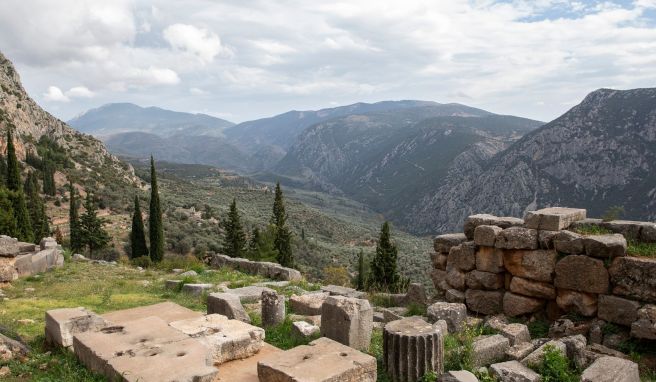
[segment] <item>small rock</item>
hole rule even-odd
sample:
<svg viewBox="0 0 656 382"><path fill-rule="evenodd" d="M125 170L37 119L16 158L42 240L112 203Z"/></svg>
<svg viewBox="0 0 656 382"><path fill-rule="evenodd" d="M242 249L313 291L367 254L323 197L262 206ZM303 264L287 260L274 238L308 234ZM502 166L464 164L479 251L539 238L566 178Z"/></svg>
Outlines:
<svg viewBox="0 0 656 382"><path fill-rule="evenodd" d="M298 321L292 323L292 333L300 338L308 338L318 334L320 330L319 326L313 325L304 321Z"/></svg>
<svg viewBox="0 0 656 382"><path fill-rule="evenodd" d="M546 343L539 347L521 361L522 364L529 367L537 367L541 365L544 360L545 350L547 346L552 347L562 352L563 356L567 354L567 349L565 344L561 341L553 340Z"/></svg>
<svg viewBox="0 0 656 382"><path fill-rule="evenodd" d="M4 366L0 368L0 377L2 377L9 376L11 373L11 371L8 366Z"/></svg>
<svg viewBox="0 0 656 382"><path fill-rule="evenodd" d="M473 358L474 366L477 367L484 366L504 359L506 351L510 348L509 340L501 335L492 335L490 336L481 336L474 339L473 346Z"/></svg>
<svg viewBox="0 0 656 382"><path fill-rule="evenodd" d="M523 365L519 362L515 360L493 364L490 367L491 374L500 381L527 382L537 382L541 381L541 376L534 371Z"/></svg>
<svg viewBox="0 0 656 382"><path fill-rule="evenodd" d="M523 359L535 350L535 346L530 342L523 342L525 343L520 343L510 348L506 351L506 355L509 359L518 361Z"/></svg>
<svg viewBox="0 0 656 382"><path fill-rule="evenodd" d="M478 382L477 377L472 373L468 371L464 370L458 371L449 371L441 375L439 379L440 382Z"/></svg>
<svg viewBox="0 0 656 382"><path fill-rule="evenodd" d="M517 345L521 343L529 342L531 339L529 331L527 326L523 324L518 323L514 323L505 326L501 329L500 334L507 338L510 342L511 346Z"/></svg>
<svg viewBox="0 0 656 382"><path fill-rule="evenodd" d="M465 304L457 303L437 302L427 308L428 321L434 323L440 320L445 320L447 323L448 329L450 333L456 332L462 329L467 317L467 308Z"/></svg>
<svg viewBox="0 0 656 382"><path fill-rule="evenodd" d="M191 270L179 274L179 276L184 277L193 277L198 276L198 273L193 270Z"/></svg>

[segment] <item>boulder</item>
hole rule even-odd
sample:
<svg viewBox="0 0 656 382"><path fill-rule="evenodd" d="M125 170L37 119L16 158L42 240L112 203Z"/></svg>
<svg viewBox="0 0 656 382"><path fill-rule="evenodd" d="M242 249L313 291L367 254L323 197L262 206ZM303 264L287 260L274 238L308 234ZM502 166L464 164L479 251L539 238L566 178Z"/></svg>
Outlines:
<svg viewBox="0 0 656 382"><path fill-rule="evenodd" d="M524 343L519 343L511 347L506 351L506 355L509 359L518 361L523 359L535 350L535 345L531 342L522 342Z"/></svg>
<svg viewBox="0 0 656 382"><path fill-rule="evenodd" d="M493 273L474 270L466 274L466 284L468 288L477 289L491 290L495 290L500 289L504 287L504 278L503 274Z"/></svg>
<svg viewBox="0 0 656 382"><path fill-rule="evenodd" d="M284 295L279 295L274 291L263 291L262 294L261 312L262 324L265 327L273 327L283 322L285 318L285 299Z"/></svg>
<svg viewBox="0 0 656 382"><path fill-rule="evenodd" d="M581 334L566 337L559 339L566 345L566 355L568 359L572 360L577 367L581 369L587 365L588 361L587 362L586 349L587 341L585 336Z"/></svg>
<svg viewBox="0 0 656 382"><path fill-rule="evenodd" d="M583 239L584 249L585 247L585 253L589 256L605 259L626 256L627 242L623 235L619 234L608 234L606 235L598 235L588 236Z"/></svg>
<svg viewBox="0 0 656 382"><path fill-rule="evenodd" d="M193 270L190 270L179 274L180 277L194 277L198 276L198 274L197 272Z"/></svg>
<svg viewBox="0 0 656 382"><path fill-rule="evenodd" d="M55 239L51 237L47 237L40 240L40 249L43 250L53 248L57 249L58 245Z"/></svg>
<svg viewBox="0 0 656 382"><path fill-rule="evenodd" d="M507 315L513 317L536 312L542 309L545 305L545 301L540 299L524 296L510 292L506 292L503 296L503 312Z"/></svg>
<svg viewBox="0 0 656 382"><path fill-rule="evenodd" d="M445 270L437 269L432 269L430 276L434 286L437 291L443 291L451 288L450 287L447 281L447 273Z"/></svg>
<svg viewBox="0 0 656 382"><path fill-rule="evenodd" d="M555 250L561 253L570 254L576 255L584 253L583 237L576 233L564 230L556 234L552 239Z"/></svg>
<svg viewBox="0 0 656 382"><path fill-rule="evenodd" d="M530 342L531 338L530 333L527 326L523 324L517 323L513 323L505 326L501 329L500 334L507 338L510 342L510 346L514 346L526 342Z"/></svg>
<svg viewBox="0 0 656 382"><path fill-rule="evenodd" d="M361 299L366 298L366 293L352 288L341 286L333 285L321 286L321 291L329 293L330 296L342 296L352 298Z"/></svg>
<svg viewBox="0 0 656 382"><path fill-rule="evenodd" d="M451 248L460 244L468 240L464 233L453 233L451 234L445 234L435 237L434 242L434 248L435 252L440 253L448 254Z"/></svg>
<svg viewBox="0 0 656 382"><path fill-rule="evenodd" d="M510 290L511 292L525 296L547 299L556 299L556 290L553 285L549 283L536 281L518 277L513 277L510 283Z"/></svg>
<svg viewBox="0 0 656 382"><path fill-rule="evenodd" d="M637 338L643 339L656 340L656 305L646 305L637 311L637 320L631 324L631 336Z"/></svg>
<svg viewBox="0 0 656 382"><path fill-rule="evenodd" d="M521 361L524 366L531 367L539 367L544 360L545 351L547 347L551 347L558 350L562 352L563 356L567 354L567 350L566 346L562 341L556 340L552 340L545 343L540 346Z"/></svg>
<svg viewBox="0 0 656 382"><path fill-rule="evenodd" d="M292 323L292 334L299 338L305 339L310 338L320 333L320 327L309 323L304 321L297 321Z"/></svg>
<svg viewBox="0 0 656 382"><path fill-rule="evenodd" d="M474 367L479 367L484 366L503 360L505 356L506 351L511 347L508 339L501 335L491 335L489 336L483 336L475 338L473 342L473 359Z"/></svg>
<svg viewBox="0 0 656 382"><path fill-rule="evenodd" d="M617 357L604 356L597 359L592 365L585 369L581 376L581 382L640 382L639 367L635 362Z"/></svg>
<svg viewBox="0 0 656 382"><path fill-rule="evenodd" d="M202 283L204 284L184 284L182 287L182 291L189 294L196 296L198 296L205 292L209 291L215 286L212 284Z"/></svg>
<svg viewBox="0 0 656 382"><path fill-rule="evenodd" d="M503 312L503 305L504 291L486 291L482 290L468 289L465 293L465 300L468 308L475 312L486 315L497 314Z"/></svg>
<svg viewBox="0 0 656 382"><path fill-rule="evenodd" d="M325 299L330 295L326 292L315 292L301 295L292 295L289 300L291 309L294 313L302 315L321 315L321 307Z"/></svg>
<svg viewBox="0 0 656 382"><path fill-rule="evenodd" d="M557 297L556 301L560 309L567 312L571 312L590 317L595 315L597 311L597 296L593 294L564 289L558 289Z"/></svg>
<svg viewBox="0 0 656 382"><path fill-rule="evenodd" d="M482 225L476 227L474 231L474 240L475 244L479 246L483 246L494 247L496 239L498 235L503 229L499 227L490 225Z"/></svg>
<svg viewBox="0 0 656 382"><path fill-rule="evenodd" d="M307 345L299 346L283 352L278 353L260 360L257 365L257 374L260 382L286 382L299 381L334 382L343 381L375 382L377 377L377 363L374 357L346 346L328 338L320 338Z"/></svg>
<svg viewBox="0 0 656 382"><path fill-rule="evenodd" d="M538 249L538 235L536 230L520 227L510 227L500 232L496 238L495 245L496 248L509 249Z"/></svg>
<svg viewBox="0 0 656 382"><path fill-rule="evenodd" d="M648 258L640 258L624 256L620 257L614 259L609 270L614 295L619 295L651 303L656 303L656 259Z"/></svg>
<svg viewBox="0 0 656 382"><path fill-rule="evenodd" d="M611 295L600 295L598 298L598 317L606 321L622 325L629 326L638 319L638 310L640 307L640 303L638 302Z"/></svg>
<svg viewBox="0 0 656 382"><path fill-rule="evenodd" d="M558 231L553 231L539 230L538 233L538 244L540 249L554 249L554 240L555 236L560 232Z"/></svg>
<svg viewBox="0 0 656 382"><path fill-rule="evenodd" d="M581 292L603 294L607 293L609 288L609 275L602 261L587 256L579 255L572 255L562 258L556 265L555 270L556 276L553 284L558 288L574 290Z"/></svg>
<svg viewBox="0 0 656 382"><path fill-rule="evenodd" d="M211 293L207 299L207 314L221 314L231 319L235 319L247 323L251 322L250 318L244 309L237 295L228 293Z"/></svg>
<svg viewBox="0 0 656 382"><path fill-rule="evenodd" d="M97 314L82 307L76 308L66 308L49 310L45 314L45 336L47 344L69 348L73 347L73 335L89 331L97 331L109 325L107 321Z"/></svg>
<svg viewBox="0 0 656 382"><path fill-rule="evenodd" d="M641 240L641 232L644 226L649 226L655 223L650 223L637 221L617 220L612 221L603 221L599 222L599 226L600 226L615 233L621 234L628 239Z"/></svg>
<svg viewBox="0 0 656 382"><path fill-rule="evenodd" d="M542 380L540 375L531 369L521 364L520 362L515 360L493 364L489 367L491 375L499 381L514 382L539 382Z"/></svg>
<svg viewBox="0 0 656 382"><path fill-rule="evenodd" d="M527 212L524 218L525 223L525 227L538 230L559 231L567 228L573 223L585 219L587 213L585 209L581 209L560 207L552 207Z"/></svg>
<svg viewBox="0 0 656 382"><path fill-rule="evenodd" d="M511 217L499 217L487 214L470 215L465 221L463 230L466 237L471 240L474 238L475 228L481 225L493 225L504 229L515 226L521 226L525 223L522 219Z"/></svg>
<svg viewBox="0 0 656 382"><path fill-rule="evenodd" d="M438 302L427 307L427 315L430 323L434 323L440 320L445 320L447 324L449 333L461 331L467 318L467 307L461 303L456 303Z"/></svg>
<svg viewBox="0 0 656 382"><path fill-rule="evenodd" d="M461 271L467 272L472 270L475 268L476 256L476 246L473 241L469 241L453 247L452 246L449 252L447 260L447 272L449 267L454 267Z"/></svg>
<svg viewBox="0 0 656 382"><path fill-rule="evenodd" d="M329 296L324 302L322 306L321 321L321 335L329 338L356 349L368 350L370 344L373 325L373 310L368 301L364 299L359 299L340 296Z"/></svg>
<svg viewBox="0 0 656 382"><path fill-rule="evenodd" d="M476 269L480 271L495 273L501 273L506 271L503 264L503 250L497 248L489 247L479 247L476 253Z"/></svg>
<svg viewBox="0 0 656 382"><path fill-rule="evenodd" d="M557 252L552 250L506 250L504 253L504 268L513 275L533 280L548 282L552 281L556 263L557 256Z"/></svg>
<svg viewBox="0 0 656 382"><path fill-rule="evenodd" d="M478 378L472 373L466 370L461 370L459 371L449 371L441 375L438 380L441 382L479 382Z"/></svg>

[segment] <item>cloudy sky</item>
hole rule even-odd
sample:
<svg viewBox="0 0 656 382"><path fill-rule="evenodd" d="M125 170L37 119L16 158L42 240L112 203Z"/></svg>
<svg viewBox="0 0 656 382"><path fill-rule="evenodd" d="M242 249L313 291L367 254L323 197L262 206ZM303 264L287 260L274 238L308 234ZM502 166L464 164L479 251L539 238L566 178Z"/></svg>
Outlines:
<svg viewBox="0 0 656 382"><path fill-rule="evenodd" d="M600 87L627 88L656 86L656 0L610 1L376 0L247 0L165 0L161 1L6 0L0 1L0 51L16 64L26 89L43 107L65 121L84 110L111 102L130 102L192 112L203 112L238 122L292 110L315 109L364 101L415 99L463 103L496 112L547 120L553 119L581 100L589 92Z"/></svg>

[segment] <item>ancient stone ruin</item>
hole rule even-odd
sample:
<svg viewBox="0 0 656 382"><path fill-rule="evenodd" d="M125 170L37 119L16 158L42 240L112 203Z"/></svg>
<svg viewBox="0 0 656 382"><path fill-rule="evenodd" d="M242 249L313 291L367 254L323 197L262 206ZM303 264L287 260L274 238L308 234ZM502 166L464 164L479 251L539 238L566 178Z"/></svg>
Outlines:
<svg viewBox="0 0 656 382"><path fill-rule="evenodd" d="M46 238L42 239L39 245L29 243L19 242L17 239L2 235L0 235L0 283L13 281L20 277L24 277L47 271L56 267L61 267L64 263L63 252L61 248L53 238Z"/></svg>

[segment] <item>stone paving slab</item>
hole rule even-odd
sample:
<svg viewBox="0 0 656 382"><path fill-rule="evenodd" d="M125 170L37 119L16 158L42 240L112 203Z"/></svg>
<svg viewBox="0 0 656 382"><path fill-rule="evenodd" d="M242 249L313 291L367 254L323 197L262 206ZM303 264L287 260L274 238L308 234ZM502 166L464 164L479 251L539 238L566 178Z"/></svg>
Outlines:
<svg viewBox="0 0 656 382"><path fill-rule="evenodd" d="M259 382L257 367L258 362L283 352L284 351L269 344L264 343L260 351L256 354L248 358L230 361L218 366L219 372L213 382Z"/></svg>
<svg viewBox="0 0 656 382"><path fill-rule="evenodd" d="M154 316L158 317L168 323L181 320L199 317L203 315L202 313L194 311L169 301L168 301L152 305L117 311L107 313L101 316L105 319L116 325L140 319L144 317Z"/></svg>

